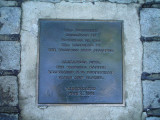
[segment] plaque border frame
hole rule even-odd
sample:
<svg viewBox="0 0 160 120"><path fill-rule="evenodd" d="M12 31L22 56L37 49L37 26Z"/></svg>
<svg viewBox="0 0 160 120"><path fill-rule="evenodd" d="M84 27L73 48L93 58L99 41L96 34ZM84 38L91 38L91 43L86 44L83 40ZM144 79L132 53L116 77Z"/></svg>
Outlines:
<svg viewBox="0 0 160 120"><path fill-rule="evenodd" d="M123 65L125 65L124 56L125 51L124 48L124 20L113 20L105 19L107 20L93 19L60 19L56 18L58 19L46 18L39 18L38 21L38 28L37 45L37 56L36 71L37 69L36 78L36 96L35 101L36 99L36 104L37 104L39 108L45 108L55 106L65 106L63 105L69 106L73 106L77 105L84 106L82 105L89 106L98 106L115 107L124 107L126 106L125 101L125 93L124 89L125 90L124 82L125 78L124 80L124 75L125 71L124 70L125 66ZM58 103L47 104L49 103L44 104L38 103L39 100L38 95L39 91L38 93L39 87L39 69L40 53L39 54L40 46L40 22L41 20L58 21L98 21L111 22L115 21L113 22L119 21L121 22L122 28L121 35L122 35L121 39L122 53L122 103L59 103L57 104Z"/></svg>

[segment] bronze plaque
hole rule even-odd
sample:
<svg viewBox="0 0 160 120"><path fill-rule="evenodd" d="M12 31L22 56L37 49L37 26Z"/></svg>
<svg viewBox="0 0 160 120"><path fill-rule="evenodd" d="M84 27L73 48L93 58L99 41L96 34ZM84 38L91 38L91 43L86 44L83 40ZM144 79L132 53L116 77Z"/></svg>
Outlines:
<svg viewBox="0 0 160 120"><path fill-rule="evenodd" d="M39 34L39 63L38 86L38 104L123 104L123 68L122 45L122 21L106 21L72 20L45 20L41 19L39 22L40 29Z"/></svg>

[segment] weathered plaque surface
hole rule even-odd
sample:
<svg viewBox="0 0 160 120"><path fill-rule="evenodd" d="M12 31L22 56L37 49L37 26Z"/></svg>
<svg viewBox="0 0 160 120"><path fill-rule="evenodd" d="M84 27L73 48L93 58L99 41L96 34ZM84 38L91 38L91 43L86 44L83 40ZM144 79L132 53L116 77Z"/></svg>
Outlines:
<svg viewBox="0 0 160 120"><path fill-rule="evenodd" d="M38 86L38 103L41 104L74 104L78 103L105 104L123 104L123 73L122 42L122 21L83 21L79 20L75 21L71 20L39 20L40 30L39 35L39 63Z"/></svg>

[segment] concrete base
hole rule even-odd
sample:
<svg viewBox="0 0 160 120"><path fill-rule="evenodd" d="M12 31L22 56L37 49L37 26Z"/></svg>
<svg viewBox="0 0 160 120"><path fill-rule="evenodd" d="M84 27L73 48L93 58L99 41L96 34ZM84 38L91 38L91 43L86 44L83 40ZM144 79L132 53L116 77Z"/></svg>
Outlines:
<svg viewBox="0 0 160 120"><path fill-rule="evenodd" d="M19 100L22 120L141 120L142 108L142 97L141 84L142 62L142 44L140 40L140 28L138 12L139 4L123 4L96 2L95 4L89 3L75 3L61 2L56 4L43 2L24 2L22 6L23 13L22 16L21 44L22 49L21 54L21 71L19 75ZM38 38L38 18L49 19L88 19L111 20L124 20L124 38L123 42L124 52L124 84L125 102L125 106L117 106L97 105L55 105L42 109L38 108L38 103L36 102L37 96L36 86L37 80L37 52Z"/></svg>

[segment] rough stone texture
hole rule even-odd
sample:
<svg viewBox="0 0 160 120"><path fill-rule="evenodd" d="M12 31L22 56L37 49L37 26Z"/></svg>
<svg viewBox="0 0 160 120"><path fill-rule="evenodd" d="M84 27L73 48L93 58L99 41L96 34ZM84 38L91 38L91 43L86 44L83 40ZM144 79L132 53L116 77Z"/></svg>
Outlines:
<svg viewBox="0 0 160 120"><path fill-rule="evenodd" d="M15 1L11 1L1 0L0 3L0 7L6 6L7 7L17 6L19 4Z"/></svg>
<svg viewBox="0 0 160 120"><path fill-rule="evenodd" d="M8 114L0 113L0 120L18 120L18 114Z"/></svg>
<svg viewBox="0 0 160 120"><path fill-rule="evenodd" d="M160 107L160 91L159 93L160 89L160 82L159 80L153 81L149 81L145 80L147 81L143 81L143 96L144 94L143 101L144 106L145 110L147 108L156 108Z"/></svg>
<svg viewBox="0 0 160 120"><path fill-rule="evenodd" d="M20 43L17 41L0 41L0 69L3 70L20 70Z"/></svg>
<svg viewBox="0 0 160 120"><path fill-rule="evenodd" d="M142 56L142 44L140 40L140 30L139 19L137 9L140 5L134 4L129 5L111 3L109 2L95 2L95 4L89 3L71 3L62 1L62 2L56 4L41 2L26 2L22 4L23 12L22 20L21 41L22 50L21 55L21 71L19 75L19 82L20 86L19 91L19 100L21 112L21 116L23 120L60 120L122 120L126 120L130 117L130 120L141 120L142 115L142 94L141 90ZM124 84L125 100L126 106L113 107L115 106L110 104L110 107L104 104L102 105L54 105L44 109L39 109L36 101L37 97L36 89L37 77L37 60L38 26L38 18L57 19L88 19L111 20L124 20L124 64Z"/></svg>
<svg viewBox="0 0 160 120"><path fill-rule="evenodd" d="M0 17L1 15L0 20L0 34L19 34L20 30L20 25L21 9L18 7L1 7L0 10Z"/></svg>
<svg viewBox="0 0 160 120"><path fill-rule="evenodd" d="M145 37L151 37L160 36L160 9L156 8L143 8L140 13L140 17L141 31L141 35Z"/></svg>
<svg viewBox="0 0 160 120"><path fill-rule="evenodd" d="M160 120L160 118L158 117L147 117L146 120Z"/></svg>
<svg viewBox="0 0 160 120"><path fill-rule="evenodd" d="M144 42L143 44L144 48L143 61L143 70L144 72L153 73L159 73L160 71L160 42Z"/></svg>
<svg viewBox="0 0 160 120"><path fill-rule="evenodd" d="M17 81L17 77L13 76L1 76L0 79L0 106L17 106L18 102L18 90Z"/></svg>

